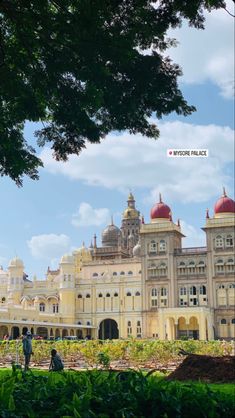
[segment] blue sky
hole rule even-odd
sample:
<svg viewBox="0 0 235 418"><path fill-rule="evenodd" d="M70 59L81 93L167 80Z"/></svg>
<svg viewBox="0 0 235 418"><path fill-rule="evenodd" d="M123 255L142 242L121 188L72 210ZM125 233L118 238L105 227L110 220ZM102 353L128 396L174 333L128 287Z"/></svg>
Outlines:
<svg viewBox="0 0 235 418"><path fill-rule="evenodd" d="M88 246L95 232L98 236L98 243L102 231L109 222L112 214L116 225L120 225L121 215L126 206L127 196L130 188L135 195L137 207L145 218L145 222L149 222L149 212L161 191L164 202L171 206L174 222L180 217L183 231L187 237L183 246L196 246L205 245L204 233L200 229L205 224L205 212L208 207L212 217L214 204L221 194L223 185L233 198L234 179L233 158L234 153L233 84L234 71L233 18L222 10L208 15L205 31L197 31L184 25L181 29L170 33L180 41L179 47L169 52L173 59L182 66L184 74L179 83L188 102L197 106L197 112L186 118L173 114L159 122L161 137L156 141L144 138L139 135L131 136L126 132L110 134L100 145L89 145L79 157L72 156L68 163L58 163L53 160L49 148L37 150L44 162L44 168L40 173L40 180L36 182L25 178L23 188L18 188L9 178L0 178L1 201L0 234L0 262L6 270L11 257L19 256L24 262L25 270L31 279L35 273L42 280L48 267L56 268L62 255L81 246L83 241ZM167 158L168 148L206 148L209 152L209 158ZM34 130L38 127L34 124L27 124L25 130L26 138L35 146ZM227 2L227 8L233 13L233 0Z"/></svg>

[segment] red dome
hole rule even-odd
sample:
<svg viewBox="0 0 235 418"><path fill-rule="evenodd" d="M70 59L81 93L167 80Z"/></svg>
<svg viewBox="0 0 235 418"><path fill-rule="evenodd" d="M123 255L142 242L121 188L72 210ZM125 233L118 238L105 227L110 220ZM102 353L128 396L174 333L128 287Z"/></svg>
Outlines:
<svg viewBox="0 0 235 418"><path fill-rule="evenodd" d="M230 198L226 196L225 190L223 196L219 198L215 205L214 210L215 214L224 213L235 213L235 202Z"/></svg>
<svg viewBox="0 0 235 418"><path fill-rule="evenodd" d="M161 199L161 194L159 203L156 203L152 208L150 214L151 219L152 219L160 218L171 219L171 210L168 205L164 204Z"/></svg>

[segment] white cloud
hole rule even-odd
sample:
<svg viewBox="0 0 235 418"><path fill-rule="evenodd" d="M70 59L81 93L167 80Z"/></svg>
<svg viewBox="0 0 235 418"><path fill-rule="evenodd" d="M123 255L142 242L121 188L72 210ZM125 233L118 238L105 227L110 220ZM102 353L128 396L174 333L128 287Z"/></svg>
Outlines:
<svg viewBox="0 0 235 418"><path fill-rule="evenodd" d="M70 241L69 237L63 234L58 235L54 234L43 234L41 235L33 236L27 243L28 246L31 252L32 256L38 259L52 260L55 258L59 257L66 252L70 251Z"/></svg>
<svg viewBox="0 0 235 418"><path fill-rule="evenodd" d="M191 27L184 23L180 29L170 31L169 35L175 38L179 41L179 45L175 48L169 49L169 54L173 60L181 66L184 74L181 80L186 83L202 83L209 80L219 86L222 95L227 98L233 98L234 89L234 20L224 9L220 9L211 13L206 13L205 30L198 30ZM233 13L234 7L232 0L227 1L227 9Z"/></svg>
<svg viewBox="0 0 235 418"><path fill-rule="evenodd" d="M109 220L110 220L110 213L108 209L107 208L103 208L95 209L89 204L85 202L82 202L79 207L77 212L72 215L72 219L71 223L75 226L77 227L82 226L82 227L93 226L99 226L105 223Z"/></svg>
<svg viewBox="0 0 235 418"><path fill-rule="evenodd" d="M200 230L198 230L193 226L183 221L181 221L181 229L182 233L187 237L183 238L183 242L182 246L185 247L199 247L206 246L206 235Z"/></svg>
<svg viewBox="0 0 235 418"><path fill-rule="evenodd" d="M79 157L72 155L67 163L57 162L53 159L49 149L43 149L41 156L46 170L54 174L61 174L73 180L79 180L86 184L118 189L127 192L129 187L137 188L141 187L149 189L155 201L158 192L162 192L166 201L197 202L206 201L218 195L223 185L229 190L229 183L233 181L225 172L226 164L232 162L234 153L233 132L229 127L223 127L212 125L205 126L188 124L181 122L168 122L159 124L161 133L160 139L156 140L145 138L140 135L132 135L125 133L118 136L110 135L99 144L88 144L87 149L83 151ZM209 150L209 158L168 158L166 150L170 148L205 148Z"/></svg>

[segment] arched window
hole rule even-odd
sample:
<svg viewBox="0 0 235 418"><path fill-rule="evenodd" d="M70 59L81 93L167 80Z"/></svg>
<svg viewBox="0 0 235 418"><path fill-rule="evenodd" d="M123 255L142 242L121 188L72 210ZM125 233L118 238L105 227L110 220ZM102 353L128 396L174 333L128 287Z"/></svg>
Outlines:
<svg viewBox="0 0 235 418"><path fill-rule="evenodd" d="M110 297L110 293L108 293L107 292L106 297Z"/></svg>
<svg viewBox="0 0 235 418"><path fill-rule="evenodd" d="M190 295L196 295L196 287L195 286L191 286L190 289Z"/></svg>
<svg viewBox="0 0 235 418"><path fill-rule="evenodd" d="M220 323L224 325L225 324L227 323L226 319L221 319L221 322Z"/></svg>
<svg viewBox="0 0 235 418"><path fill-rule="evenodd" d="M222 259L218 259L220 260L217 260L216 265L216 269L218 273L224 272L224 261Z"/></svg>
<svg viewBox="0 0 235 418"><path fill-rule="evenodd" d="M114 297L118 297L118 293L116 291L114 294Z"/></svg>
<svg viewBox="0 0 235 418"><path fill-rule="evenodd" d="M140 296L140 292L138 290L135 294L135 296Z"/></svg>
<svg viewBox="0 0 235 418"><path fill-rule="evenodd" d="M80 321L78 321L78 325L82 325L82 322Z"/></svg>
<svg viewBox="0 0 235 418"><path fill-rule="evenodd" d="M234 261L231 257L230 260L229 258L226 264L226 267L228 272L234 272Z"/></svg>
<svg viewBox="0 0 235 418"><path fill-rule="evenodd" d="M199 261L198 265L198 269L199 273L204 273L205 271L205 262L201 260L202 261Z"/></svg>
<svg viewBox="0 0 235 418"><path fill-rule="evenodd" d="M187 291L186 287L181 287L180 290L180 295L187 295Z"/></svg>
<svg viewBox="0 0 235 418"><path fill-rule="evenodd" d="M125 275L125 273L126 272L122 271L121 270L120 275Z"/></svg>
<svg viewBox="0 0 235 418"><path fill-rule="evenodd" d="M126 295L127 296L131 296L131 292L127 292Z"/></svg>
<svg viewBox="0 0 235 418"><path fill-rule="evenodd" d="M98 273L95 272L95 274L94 272L92 276L94 277L98 277Z"/></svg>
<svg viewBox="0 0 235 418"><path fill-rule="evenodd" d="M152 288L151 295L153 296L157 296L157 289L156 288Z"/></svg>
<svg viewBox="0 0 235 418"><path fill-rule="evenodd" d="M40 303L39 306L39 311L41 312L45 312L45 303Z"/></svg>
<svg viewBox="0 0 235 418"><path fill-rule="evenodd" d="M161 296L166 296L167 294L167 289L165 288L161 288Z"/></svg>
<svg viewBox="0 0 235 418"><path fill-rule="evenodd" d="M159 252L165 252L166 250L166 242L164 240L160 240L159 247Z"/></svg>
<svg viewBox="0 0 235 418"><path fill-rule="evenodd" d="M165 263L161 263L158 268L159 274L160 275L166 275L166 271L167 267Z"/></svg>
<svg viewBox="0 0 235 418"><path fill-rule="evenodd" d="M226 247L233 247L233 239L232 235L228 235L226 238Z"/></svg>
<svg viewBox="0 0 235 418"><path fill-rule="evenodd" d="M149 247L149 251L152 253L156 253L157 249L157 245L155 241L153 239L150 243Z"/></svg>
<svg viewBox="0 0 235 418"><path fill-rule="evenodd" d="M179 272L181 274L185 274L186 272L186 266L184 262L182 261L181 261L178 266Z"/></svg>
<svg viewBox="0 0 235 418"><path fill-rule="evenodd" d="M117 276L117 272L113 272L113 276Z"/></svg>
<svg viewBox="0 0 235 418"><path fill-rule="evenodd" d="M235 319L234 317L231 321L232 324L235 324Z"/></svg>
<svg viewBox="0 0 235 418"><path fill-rule="evenodd" d="M138 274L141 274L141 270L139 270Z"/></svg>
<svg viewBox="0 0 235 418"><path fill-rule="evenodd" d="M188 265L188 272L191 273L195 273L195 262L194 261L190 261Z"/></svg>
<svg viewBox="0 0 235 418"><path fill-rule="evenodd" d="M127 334L128 336L132 334L132 330L131 321L128 321L127 324Z"/></svg>
<svg viewBox="0 0 235 418"><path fill-rule="evenodd" d="M79 298L77 299L79 299L83 298L82 297L81 293L80 295L79 293L77 297Z"/></svg>
<svg viewBox="0 0 235 418"><path fill-rule="evenodd" d="M235 283L230 283L228 287L231 289L231 288L235 288Z"/></svg>
<svg viewBox="0 0 235 418"><path fill-rule="evenodd" d="M55 305L54 303L52 307L53 309L53 313L58 313L59 311L59 305L57 302Z"/></svg>
<svg viewBox="0 0 235 418"><path fill-rule="evenodd" d="M90 321L87 321L87 325L90 326L91 325Z"/></svg>
<svg viewBox="0 0 235 418"><path fill-rule="evenodd" d="M217 237L216 235L215 242L215 247L218 248L222 248L223 246L223 240L222 236L218 235Z"/></svg>
<svg viewBox="0 0 235 418"><path fill-rule="evenodd" d="M151 293L151 307L157 307L158 304L158 300L157 299L158 295L157 288L152 288Z"/></svg>
<svg viewBox="0 0 235 418"><path fill-rule="evenodd" d="M103 297L102 293L99 293L98 297L101 298Z"/></svg>
<svg viewBox="0 0 235 418"><path fill-rule="evenodd" d="M202 285L201 287L200 285L200 294L202 295L206 295L206 286Z"/></svg>
<svg viewBox="0 0 235 418"><path fill-rule="evenodd" d="M128 321L128 326L131 326L131 321Z"/></svg>
<svg viewBox="0 0 235 418"><path fill-rule="evenodd" d="M141 335L141 331L142 333L141 326L141 321L137 321L137 327L136 329L137 337L139 337L140 339Z"/></svg>
<svg viewBox="0 0 235 418"><path fill-rule="evenodd" d="M90 298L91 297L89 293L87 295L86 293L86 298Z"/></svg>
<svg viewBox="0 0 235 418"><path fill-rule="evenodd" d="M133 275L133 273L134 272L130 271L129 270L128 275Z"/></svg>
<svg viewBox="0 0 235 418"><path fill-rule="evenodd" d="M225 289L225 286L222 284L221 283L218 287L218 289Z"/></svg>

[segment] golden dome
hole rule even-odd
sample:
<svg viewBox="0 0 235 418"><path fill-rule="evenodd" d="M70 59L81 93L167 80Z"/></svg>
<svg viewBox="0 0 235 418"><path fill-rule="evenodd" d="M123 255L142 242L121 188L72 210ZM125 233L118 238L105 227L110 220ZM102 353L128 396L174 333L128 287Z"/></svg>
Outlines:
<svg viewBox="0 0 235 418"><path fill-rule="evenodd" d="M123 213L123 218L126 219L134 219L139 218L139 211L136 210L136 209L128 207Z"/></svg>

